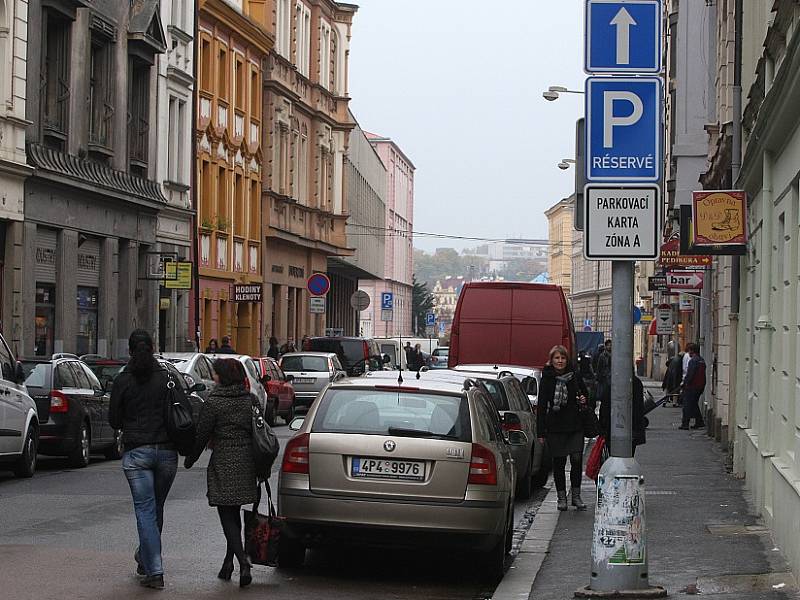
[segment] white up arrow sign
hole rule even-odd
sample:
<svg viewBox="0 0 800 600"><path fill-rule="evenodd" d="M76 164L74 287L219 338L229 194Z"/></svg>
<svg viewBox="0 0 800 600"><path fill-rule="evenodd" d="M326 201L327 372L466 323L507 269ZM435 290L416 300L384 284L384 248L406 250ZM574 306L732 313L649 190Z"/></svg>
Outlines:
<svg viewBox="0 0 800 600"><path fill-rule="evenodd" d="M630 64L630 27L637 24L625 7L622 7L609 24L616 26L616 61L618 65L626 65Z"/></svg>

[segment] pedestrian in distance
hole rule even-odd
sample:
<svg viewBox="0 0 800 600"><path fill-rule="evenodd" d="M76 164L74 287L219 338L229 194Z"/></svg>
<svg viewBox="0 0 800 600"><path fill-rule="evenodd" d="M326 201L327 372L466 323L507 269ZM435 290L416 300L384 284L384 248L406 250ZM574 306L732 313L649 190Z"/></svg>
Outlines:
<svg viewBox="0 0 800 600"><path fill-rule="evenodd" d="M603 345L603 349L598 356L596 374L596 390L595 394L596 398L602 398L610 394L611 376L611 363L612 341L608 338Z"/></svg>
<svg viewBox="0 0 800 600"><path fill-rule="evenodd" d="M219 352L219 346L218 342L216 338L212 338L209 342L209 343L205 351L205 353L215 353Z"/></svg>
<svg viewBox="0 0 800 600"><path fill-rule="evenodd" d="M644 402L644 387L642 381L632 372L632 451L635 456L636 446L646 444L646 429L649 421L645 415ZM605 437L607 443L610 443L611 437L610 425L611 421L611 410L610 403L611 395L609 386L605 395L599 399L600 403L599 414L599 420L601 435Z"/></svg>
<svg viewBox="0 0 800 600"><path fill-rule="evenodd" d="M207 470L207 497L210 506L216 506L226 541L226 553L218 577L223 580L230 580L234 569L234 556L239 564L239 583L242 588L252 583L251 564L244 551L241 514L242 505L255 503L257 496L257 479L252 447L252 406L255 399L245 387L245 371L240 362L233 359L217 359L214 363L214 381L218 384L200 410L195 447L185 458L184 465L189 470L194 464L212 439L213 448Z"/></svg>
<svg viewBox="0 0 800 600"><path fill-rule="evenodd" d="M690 420L694 418L692 429L701 429L706 426L699 405L699 400L704 391L706 383L706 364L699 352L699 345L690 342L687 347L687 353L690 357L682 388L683 405L681 429L690 429Z"/></svg>
<svg viewBox="0 0 800 600"><path fill-rule="evenodd" d="M571 504L579 510L586 510L586 506L581 497L581 484L584 441L583 425L580 410L588 406L588 392L580 376L570 363L567 349L563 346L557 345L550 350L548 362L543 369L538 399L537 428L540 443L546 444L553 461L553 475L556 487L558 500L557 509L564 512L568 509L567 499L565 467L568 458L570 462Z"/></svg>
<svg viewBox="0 0 800 600"><path fill-rule="evenodd" d="M674 396L679 396L682 380L682 374L683 352L668 359L666 366L666 372L662 382L662 389L667 395Z"/></svg>
<svg viewBox="0 0 800 600"><path fill-rule="evenodd" d="M143 330L134 330L129 339L130 360L114 381L110 402L109 421L112 428L122 430L125 451L122 458L122 467L130 488L136 516L139 544L134 556L141 585L156 589L164 589L164 575L161 536L165 503L177 471L178 454L174 445L170 441L166 424L169 376L153 357L154 345L151 335ZM173 389L183 396L182 386L178 385ZM188 402L184 395L182 402Z"/></svg>
<svg viewBox="0 0 800 600"><path fill-rule="evenodd" d="M220 347L217 351L218 354L237 354L236 350L231 346L231 342L230 337L226 335L222 337L222 343Z"/></svg>
<svg viewBox="0 0 800 600"><path fill-rule="evenodd" d="M419 371L424 365L424 357L421 348L421 344L416 344L411 351L409 361L408 360L409 369L413 371Z"/></svg>
<svg viewBox="0 0 800 600"><path fill-rule="evenodd" d="M276 360L280 357L280 350L278 340L276 337L273 336L269 338L269 348L267 354L267 356Z"/></svg>

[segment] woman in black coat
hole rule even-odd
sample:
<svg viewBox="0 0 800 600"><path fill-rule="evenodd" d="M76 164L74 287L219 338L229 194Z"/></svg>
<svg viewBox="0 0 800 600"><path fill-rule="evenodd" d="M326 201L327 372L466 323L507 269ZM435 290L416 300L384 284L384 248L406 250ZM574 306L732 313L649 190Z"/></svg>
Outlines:
<svg viewBox="0 0 800 600"><path fill-rule="evenodd" d="M193 452L185 458L185 468L191 468L208 444L213 440L213 449L207 470L208 504L217 508L227 544L227 552L218 577L224 580L230 580L233 569L233 557L236 556L240 566L240 587L251 583L251 565L244 551L242 538L241 505L255 503L257 494L257 482L252 447L252 404L258 400L244 387L245 372L240 362L234 359L219 359L214 362L214 378L217 386L202 407L198 423L196 443Z"/></svg>
<svg viewBox="0 0 800 600"><path fill-rule="evenodd" d="M553 461L553 475L556 487L558 500L558 510L564 511L568 509L567 502L565 469L568 456L570 461L571 503L579 510L586 510L586 505L581 498L582 465L584 442L583 425L579 410L587 406L588 392L579 374L575 371L570 363L567 349L562 346L556 346L551 349L548 362L543 371L538 398L537 429L540 442L547 443L548 449Z"/></svg>

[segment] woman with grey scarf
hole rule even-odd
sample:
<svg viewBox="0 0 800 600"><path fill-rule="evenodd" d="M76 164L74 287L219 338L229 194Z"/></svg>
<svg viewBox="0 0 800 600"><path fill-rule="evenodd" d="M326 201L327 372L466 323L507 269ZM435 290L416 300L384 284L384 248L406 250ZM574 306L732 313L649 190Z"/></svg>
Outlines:
<svg viewBox="0 0 800 600"><path fill-rule="evenodd" d="M539 440L542 444L546 443L553 462L553 473L558 499L558 510L564 511L568 510L565 472L567 457L570 462L571 504L579 510L586 510L586 505L581 498L581 486L584 440L582 420L580 414L581 409L587 407L588 392L584 383L570 363L567 349L562 346L556 346L551 349L548 362L543 371L538 397L537 428Z"/></svg>

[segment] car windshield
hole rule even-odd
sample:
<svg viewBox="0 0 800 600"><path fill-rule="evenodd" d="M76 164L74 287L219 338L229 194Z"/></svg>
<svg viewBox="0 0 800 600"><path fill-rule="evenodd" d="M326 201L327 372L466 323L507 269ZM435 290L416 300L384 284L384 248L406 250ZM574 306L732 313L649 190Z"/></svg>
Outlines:
<svg viewBox="0 0 800 600"><path fill-rule="evenodd" d="M471 432L468 402L460 395L442 395L419 392L370 389L371 390L331 389L323 396L312 427L312 432L394 435L402 437L428 437L471 441Z"/></svg>
<svg viewBox="0 0 800 600"><path fill-rule="evenodd" d="M439 357L447 357L449 352L449 349L445 349L439 348L440 349L436 349L433 351L433 355Z"/></svg>
<svg viewBox="0 0 800 600"><path fill-rule="evenodd" d="M281 368L286 372L328 372L328 362L325 357L315 356L284 356L281 361Z"/></svg>
<svg viewBox="0 0 800 600"><path fill-rule="evenodd" d="M45 388L49 387L51 368L50 363L44 363L26 362L22 362L23 370L26 376L25 385L28 387L34 387Z"/></svg>

